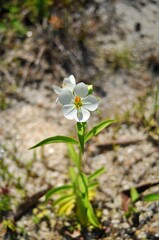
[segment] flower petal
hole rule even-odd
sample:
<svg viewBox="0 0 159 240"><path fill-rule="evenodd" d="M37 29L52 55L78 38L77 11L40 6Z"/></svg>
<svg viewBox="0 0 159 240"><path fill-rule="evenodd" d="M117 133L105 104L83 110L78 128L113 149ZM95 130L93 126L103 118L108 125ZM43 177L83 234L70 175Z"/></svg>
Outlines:
<svg viewBox="0 0 159 240"><path fill-rule="evenodd" d="M53 89L56 94L59 95L61 92L62 94L63 89L57 86L53 85Z"/></svg>
<svg viewBox="0 0 159 240"><path fill-rule="evenodd" d="M71 76L70 74L69 79L72 85L76 85L76 81L74 76L72 74Z"/></svg>
<svg viewBox="0 0 159 240"><path fill-rule="evenodd" d="M76 84L76 83L75 79L73 75L71 75L67 78L64 78L63 85L63 89L72 91L73 93L74 88Z"/></svg>
<svg viewBox="0 0 159 240"><path fill-rule="evenodd" d="M77 84L74 89L74 93L78 96L79 96L83 98L87 96L88 92L88 86L82 82L78 84Z"/></svg>
<svg viewBox="0 0 159 240"><path fill-rule="evenodd" d="M82 100L83 106L84 108L90 111L95 111L98 107L99 103L96 97L95 97L91 95L88 96L84 99Z"/></svg>
<svg viewBox="0 0 159 240"><path fill-rule="evenodd" d="M72 93L68 90L63 90L61 94L59 94L58 98L59 102L63 105L69 104L74 97Z"/></svg>
<svg viewBox="0 0 159 240"><path fill-rule="evenodd" d="M77 122L85 122L89 119L90 115L89 111L88 111L82 107L81 108L77 110L77 113L75 119Z"/></svg>
<svg viewBox="0 0 159 240"><path fill-rule="evenodd" d="M72 120L76 118L77 114L77 110L73 104L67 104L69 105L64 105L62 109L62 111L64 115L67 119Z"/></svg>

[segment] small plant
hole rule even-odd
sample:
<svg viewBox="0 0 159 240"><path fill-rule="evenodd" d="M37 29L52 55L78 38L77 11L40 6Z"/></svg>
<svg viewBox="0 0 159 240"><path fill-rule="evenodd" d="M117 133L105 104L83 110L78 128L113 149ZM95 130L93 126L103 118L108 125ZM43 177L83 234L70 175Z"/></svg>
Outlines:
<svg viewBox="0 0 159 240"><path fill-rule="evenodd" d="M8 170L8 166L4 163L4 152L3 148L0 147L0 181L1 179L0 188L0 220L2 219L4 215L8 215L7 214L11 209L10 205L11 203L11 196L9 194L10 191L9 190L8 182L10 179L10 175Z"/></svg>
<svg viewBox="0 0 159 240"><path fill-rule="evenodd" d="M26 6L30 12L30 18L32 22L41 21L42 21L44 17L48 17L49 13L49 8L51 4L52 4L54 3L50 0L27 0L24 2L24 6Z"/></svg>
<svg viewBox="0 0 159 240"><path fill-rule="evenodd" d="M140 197L138 192L134 187L130 189L130 203L128 204L128 208L126 212L125 211L125 216L128 220L131 216L134 224L134 225L138 225L139 223L139 212L135 205L135 204L139 198Z"/></svg>
<svg viewBox="0 0 159 240"><path fill-rule="evenodd" d="M27 31L27 30L25 26L22 22L23 21L23 17L21 13L21 4L17 4L17 1L11 1L13 2L8 1L10 2L4 2L0 11L1 15L3 16L2 20L0 24L0 33L7 33L8 29L9 29L18 34L22 36L26 36L25 35Z"/></svg>
<svg viewBox="0 0 159 240"><path fill-rule="evenodd" d="M6 95L4 93L0 92L0 110L6 110L8 106L7 99Z"/></svg>
<svg viewBox="0 0 159 240"><path fill-rule="evenodd" d="M8 194L3 194L1 193L2 191L0 193L1 197L0 195L0 221L5 214L6 213L9 211L10 211L10 200L11 200L10 196L6 195Z"/></svg>
<svg viewBox="0 0 159 240"><path fill-rule="evenodd" d="M40 222L41 221L45 219L48 220L50 218L49 213L49 212L46 208L45 210L45 206L41 204L41 205L38 206L38 208L34 208L33 211L33 221L35 224L39 224Z"/></svg>
<svg viewBox="0 0 159 240"><path fill-rule="evenodd" d="M154 95L154 100L153 113L154 117L156 120L157 121L158 121L159 113L159 84L157 84Z"/></svg>
<svg viewBox="0 0 159 240"><path fill-rule="evenodd" d="M137 208L136 206L136 202L140 200L141 201L145 202L149 202L158 201L159 199L159 195L158 193L154 193L143 195L137 191L137 189L133 187L133 188L130 189L130 202L129 202L127 211L125 212L125 216L128 220L131 217L135 226L139 225L139 219L140 213Z"/></svg>
<svg viewBox="0 0 159 240"><path fill-rule="evenodd" d="M132 50L129 48L122 48L120 49L112 49L105 54L105 60L108 65L109 65L112 70L125 69L130 69L132 68L134 64L133 61L133 57Z"/></svg>
<svg viewBox="0 0 159 240"><path fill-rule="evenodd" d="M63 136L56 136L48 138L40 142L31 148L31 149L42 146L48 144L57 143L62 142L67 144L70 158L73 164L69 169L70 183L52 189L47 192L46 196L46 200L50 199L54 194L59 195L54 202L54 206L57 207L59 214L65 215L69 214L73 211L83 229L91 225L98 228L100 227L99 221L96 215L91 202L95 194L95 189L97 188L98 184L97 178L105 171L104 167L96 170L96 171L89 175L86 175L83 171L83 164L82 158L84 154L85 144L87 142L94 136L101 132L105 128L111 124L114 120L105 120L101 122L94 127L90 130L87 130L87 122L90 116L90 111L95 111L98 107L99 103L98 99L94 96L92 94L93 89L92 85L87 85L82 82L77 84L73 75L69 77L64 79L62 88L57 86L53 86L55 92L58 96L56 101L62 105L62 111L64 115L67 119L74 120L77 122L76 126L77 134L77 138L75 139L71 137Z"/></svg>
<svg viewBox="0 0 159 240"><path fill-rule="evenodd" d="M50 6L54 3L50 0L31 0L19 1L13 0L11 1L6 1L2 2L0 12L2 19L0 23L0 33L6 34L8 31L8 29L14 33L16 33L18 36L25 37L26 33L27 33L28 29L27 23L31 23L33 24L38 22L42 22L43 18L48 17L49 17L49 10Z"/></svg>
<svg viewBox="0 0 159 240"><path fill-rule="evenodd" d="M138 122L138 124L142 124L148 132L150 140L156 144L158 145L159 138L159 123L158 125L159 117L159 86L157 83L156 86L149 89L144 95L139 98L139 103L134 106L134 115L136 118ZM151 105L148 103L151 102Z"/></svg>

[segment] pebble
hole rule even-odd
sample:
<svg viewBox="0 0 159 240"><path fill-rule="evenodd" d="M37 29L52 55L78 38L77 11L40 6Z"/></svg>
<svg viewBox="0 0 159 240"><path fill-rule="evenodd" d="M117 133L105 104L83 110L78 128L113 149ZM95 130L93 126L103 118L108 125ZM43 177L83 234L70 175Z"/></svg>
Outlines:
<svg viewBox="0 0 159 240"><path fill-rule="evenodd" d="M137 235L138 239L146 239L147 238L147 234L145 232L141 232Z"/></svg>
<svg viewBox="0 0 159 240"><path fill-rule="evenodd" d="M128 223L126 222L125 222L121 224L121 228L126 229L128 229L130 227Z"/></svg>
<svg viewBox="0 0 159 240"><path fill-rule="evenodd" d="M1 146L0 148L0 159L3 159L4 155L4 150Z"/></svg>
<svg viewBox="0 0 159 240"><path fill-rule="evenodd" d="M109 211L107 209L103 209L103 215L108 216L109 215Z"/></svg>

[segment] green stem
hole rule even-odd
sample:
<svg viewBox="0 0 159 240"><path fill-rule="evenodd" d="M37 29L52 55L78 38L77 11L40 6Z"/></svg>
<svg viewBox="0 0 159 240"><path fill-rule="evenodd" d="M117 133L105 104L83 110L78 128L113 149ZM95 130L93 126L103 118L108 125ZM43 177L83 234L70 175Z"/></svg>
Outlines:
<svg viewBox="0 0 159 240"><path fill-rule="evenodd" d="M85 122L79 123L81 122L77 122L76 128L77 126L77 132L79 143L79 170L78 168L79 172L80 174L82 170L82 157L84 153L84 138L85 134L86 124Z"/></svg>
<svg viewBox="0 0 159 240"><path fill-rule="evenodd" d="M82 152L80 146L79 148L79 169L78 170L80 174L82 171Z"/></svg>

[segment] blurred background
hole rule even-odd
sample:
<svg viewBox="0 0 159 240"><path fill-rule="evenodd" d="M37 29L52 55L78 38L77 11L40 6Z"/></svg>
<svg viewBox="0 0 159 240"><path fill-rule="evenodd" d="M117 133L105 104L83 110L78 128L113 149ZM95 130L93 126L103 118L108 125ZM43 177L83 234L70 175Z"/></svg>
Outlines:
<svg viewBox="0 0 159 240"><path fill-rule="evenodd" d="M107 165L108 170L101 182L101 196L113 202L121 188L125 188L149 181L154 183L158 178L159 166L158 162L159 140L159 0L25 0L21 1L15 0L0 0L0 150L0 221L4 221L11 211L15 212L18 205L22 200L49 185L60 184L68 180L66 169L68 165L66 149L64 145L51 146L33 151L26 150L31 146L43 139L54 135L65 134L72 136L76 133L71 130L75 123L64 119L60 106L55 103L56 97L53 91L52 85L61 85L64 78L73 74L78 82L83 82L94 85L94 93L100 100L99 110L93 114L88 124L90 127L96 122L106 118L116 119L116 123L87 146L86 153L87 165L85 171L89 172L99 166ZM33 218L28 216L18 223L23 230L27 218L28 223L25 227L33 240L35 228L31 229L32 219L35 225L41 221L35 213ZM13 231L18 231L9 219L3 231L5 234L8 227ZM115 209L113 204L110 208ZM106 186L110 186L109 191Z"/></svg>

